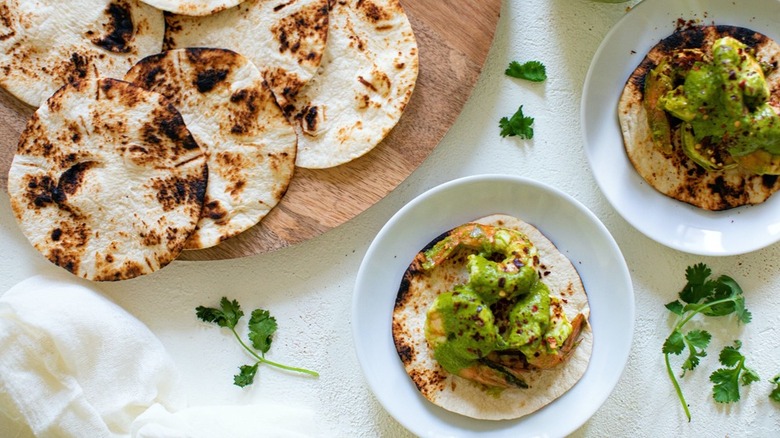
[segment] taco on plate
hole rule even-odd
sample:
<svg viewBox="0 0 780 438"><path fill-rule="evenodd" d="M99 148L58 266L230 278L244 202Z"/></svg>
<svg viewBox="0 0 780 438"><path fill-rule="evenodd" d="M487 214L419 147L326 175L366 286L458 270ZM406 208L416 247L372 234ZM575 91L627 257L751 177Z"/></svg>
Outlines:
<svg viewBox="0 0 780 438"><path fill-rule="evenodd" d="M619 101L618 115L627 155L637 172L654 188L667 196L707 210L723 210L745 205L762 203L780 188L780 115L780 46L768 36L745 28L721 25L708 25L682 29L662 40L652 48L628 79Z"/></svg>
<svg viewBox="0 0 780 438"><path fill-rule="evenodd" d="M393 314L392 331L395 345L406 371L422 395L431 402L443 408L472 418L494 420L518 418L531 413L552 402L576 384L587 368L592 349L592 332L588 321L589 311L588 297L576 270L568 259L536 228L511 215L492 215L454 228L436 239L419 252L405 273L399 289Z"/></svg>

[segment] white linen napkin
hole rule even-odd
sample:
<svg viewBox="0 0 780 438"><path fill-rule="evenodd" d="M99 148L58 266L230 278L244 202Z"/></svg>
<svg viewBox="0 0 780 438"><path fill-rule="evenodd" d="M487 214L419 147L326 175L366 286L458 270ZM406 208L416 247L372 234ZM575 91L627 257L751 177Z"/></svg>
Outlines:
<svg viewBox="0 0 780 438"><path fill-rule="evenodd" d="M313 412L305 408L270 405L187 407L184 387L175 364L157 337L141 322L101 294L93 284L64 273L35 276L19 283L0 297L0 437L121 437L152 438L255 437L261 430L263 436L280 437L317 436Z"/></svg>

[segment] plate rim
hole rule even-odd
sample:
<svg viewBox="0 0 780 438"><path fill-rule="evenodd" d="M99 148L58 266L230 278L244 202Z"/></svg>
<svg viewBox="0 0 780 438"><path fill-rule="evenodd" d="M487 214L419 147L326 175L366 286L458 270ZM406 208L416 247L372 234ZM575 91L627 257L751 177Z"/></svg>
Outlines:
<svg viewBox="0 0 780 438"><path fill-rule="evenodd" d="M611 233L595 214L573 197L547 184L525 177L501 174L482 174L458 178L433 187L416 196L393 215L382 227L369 246L360 265L355 283L352 305L352 332L354 345L363 376L373 394L387 413L408 430L418 435L437 436L442 432L419 429L417 424L402 418L369 372L371 364L366 352L361 347L361 339L366 336L362 333L360 308L365 292L366 273L371 269L370 265L384 242L396 229L404 217L412 213L427 201L436 196L443 196L447 192L475 184L513 184L522 189L530 189L554 195L559 202L565 202L589 219L589 225L598 229L604 241L607 252L619 261L621 277L619 282L625 296L628 308L620 308L627 317L622 349L622 357L611 357L611 363L617 365L615 373L607 380L600 397L591 398L587 408L583 410L579 418L560 428L559 432L568 434L580 427L601 407L614 390L626 367L632 346L635 323L635 308L633 284L625 258ZM445 415L457 417L463 423L485 424L501 426L500 431L512 430L514 424L537 414L533 413L516 420L477 420L449 413L425 400L433 409L444 411ZM392 306L385 311L377 311L381 314L386 314L389 334L392 315ZM463 434L480 433L476 430L462 429ZM408 263L399 261L405 270ZM594 346L594 354L599 346L595 341ZM403 376L408 380L408 384L413 385L404 372ZM593 306L591 302L591 315L595 314ZM581 380L587 380L588 370ZM396 365L402 369L400 359ZM428 241L419 244L420 249ZM388 343L393 346L391 336ZM397 355L393 349L391 356ZM391 290L396 291L397 287L393 286ZM556 236L549 236L554 241ZM396 298L393 292L392 301ZM433 230L431 234L435 234L437 230Z"/></svg>
<svg viewBox="0 0 780 438"><path fill-rule="evenodd" d="M674 234L650 229L642 220L641 214L631 213L614 192L614 188L608 187L605 178L596 171L597 158L595 150L600 147L589 143L589 125L603 121L607 114L614 119L614 127L617 131L621 152L624 157L622 135L617 118L617 101L613 102L615 111L602 111L594 116L590 104L594 89L594 77L603 73L601 65L609 46L626 26L647 11L655 13L670 5L674 5L676 14L668 13L668 23L651 22L645 19L648 28L653 28L651 33L668 30L664 37L674 31L675 19L699 19L702 24L725 24L719 15L712 13L713 8L718 11L730 5L743 16L739 20L756 20L755 14L748 14L743 7L737 7L728 0L710 0L705 3L694 0L643 0L637 4L614 24L604 37L593 56L584 80L580 108L581 132L585 153L593 177L603 195L615 211L635 229L652 240L665 246L685 253L704 256L729 256L745 254L765 248L780 241L780 233L762 233L769 238L757 239L741 239L739 244L724 248L711 248L691 246L689 240L673 238ZM754 210L776 210L780 204L780 196L775 195L761 204L743 206L719 212L706 211L667 197L650 186L638 175L630 163L626 168L639 187L646 184L647 188L642 191L652 193L651 197L665 205L672 205L678 216L689 215L707 223L718 221L720 235L733 235L733 231L724 230L723 224L731 223L738 227L749 228L752 224L745 218L759 215ZM635 59L625 56L625 65L610 70L617 71L626 66L630 66L632 71L646 54L637 53L640 58ZM780 13L780 0L768 0L761 3L763 7L770 5L775 8L775 13ZM704 232L713 231L700 226L685 228L689 224L681 222L674 224L687 230L691 229ZM780 33L759 26L754 29L769 36ZM652 47L657 41L651 40L642 43L639 36L630 39L640 45L646 44ZM687 9L687 15L679 15L676 8ZM620 83L625 83L627 77L620 73ZM780 220L770 225L780 227Z"/></svg>

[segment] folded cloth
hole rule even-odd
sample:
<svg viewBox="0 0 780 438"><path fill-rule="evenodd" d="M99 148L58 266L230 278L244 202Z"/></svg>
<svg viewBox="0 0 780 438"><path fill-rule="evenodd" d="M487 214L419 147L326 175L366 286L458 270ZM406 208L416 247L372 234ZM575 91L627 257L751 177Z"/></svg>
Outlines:
<svg viewBox="0 0 780 438"><path fill-rule="evenodd" d="M248 405L232 406L214 406L192 407L171 413L159 405L153 406L136 419L132 426L132 438L212 438L219 437L242 438L298 438L323 436L321 429L317 427L312 410L306 408L286 406L269 402Z"/></svg>
<svg viewBox="0 0 780 438"><path fill-rule="evenodd" d="M93 285L66 274L48 274L23 280L0 297L0 413L0 431L6 431L2 436L23 436L30 433L40 437L104 437L129 436L131 422L153 404L160 404L170 410L176 410L186 405L177 368L159 340L144 324L96 291Z"/></svg>
<svg viewBox="0 0 780 438"><path fill-rule="evenodd" d="M157 337L141 322L101 294L95 285L68 274L54 273L32 277L18 284L0 297L0 437L123 438L289 437L322 436L314 420L313 410L303 407L293 407L272 403L235 406L215 406L187 407L184 387L175 364Z"/></svg>

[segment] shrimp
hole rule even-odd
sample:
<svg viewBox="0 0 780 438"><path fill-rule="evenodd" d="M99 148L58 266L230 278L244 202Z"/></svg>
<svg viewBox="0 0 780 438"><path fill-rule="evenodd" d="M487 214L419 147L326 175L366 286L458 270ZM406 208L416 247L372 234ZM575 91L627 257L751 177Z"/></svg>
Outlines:
<svg viewBox="0 0 780 438"><path fill-rule="evenodd" d="M571 332L560 348L546 350L548 351L541 350L527 358L528 364L533 367L540 369L551 369L568 360L570 356L574 353L576 347L579 343L579 336L586 324L584 315L580 313L571 321Z"/></svg>
<svg viewBox="0 0 780 438"><path fill-rule="evenodd" d="M552 351L544 352L540 349L538 356L532 355L528 357L517 351L494 351L482 358L473 361L467 366L458 371L457 375L489 387L502 389L511 388L528 388L528 385L523 378L523 374L535 369L540 369L544 370L553 368L569 359L579 343L579 335L584 327L585 319L584 314L578 314L572 322L572 330L569 336L560 348Z"/></svg>
<svg viewBox="0 0 780 438"><path fill-rule="evenodd" d="M498 336L498 331L495 325L494 316L487 305L467 287L461 285L456 287L453 291L440 294L428 310L424 329L426 339L433 350L435 359L446 369L451 372L455 372L476 359L483 357L496 348Z"/></svg>
<svg viewBox="0 0 780 438"><path fill-rule="evenodd" d="M511 298L527 293L538 278L537 270L539 262L537 249L524 234L516 230L473 223L469 223L455 228L445 237L424 253L425 258L422 264L423 269L428 270L440 265L446 260L452 257L462 248L476 252L468 255L467 265L470 276L469 284L476 293L490 305L500 299Z"/></svg>

